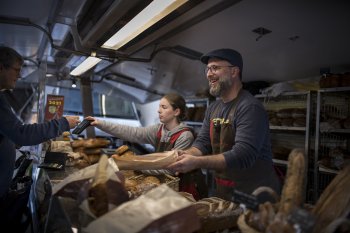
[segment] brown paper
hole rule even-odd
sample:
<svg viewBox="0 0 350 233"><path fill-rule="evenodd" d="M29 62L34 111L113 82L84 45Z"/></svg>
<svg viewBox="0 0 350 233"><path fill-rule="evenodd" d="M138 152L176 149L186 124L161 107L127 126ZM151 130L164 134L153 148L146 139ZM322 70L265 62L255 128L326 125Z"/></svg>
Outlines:
<svg viewBox="0 0 350 233"><path fill-rule="evenodd" d="M76 199L79 191L82 185L88 180L94 177L95 176L97 164L95 164L90 166L83 169L77 171L71 174L63 180L57 184L53 186L53 190L52 191L53 195L56 195L66 197L70 197L74 199ZM120 182L122 181L119 178L115 173L119 170L111 157L108 161L109 165L107 168L107 178Z"/></svg>
<svg viewBox="0 0 350 233"><path fill-rule="evenodd" d="M172 163L175 162L178 156L177 151L173 150L175 151L169 151L161 153L156 153L148 154L140 156L128 156L122 157L124 156L113 155L112 157L116 163L120 170L138 170L159 169L163 169L165 168Z"/></svg>
<svg viewBox="0 0 350 233"><path fill-rule="evenodd" d="M93 233L97 232L102 233L116 232L121 233L129 233L162 232L173 233L180 232L185 233L193 232L199 229L200 227L199 219L191 202L171 189L167 185L163 184L156 188L151 190L145 194L134 200L125 203L90 223L86 228L82 229L84 233Z"/></svg>

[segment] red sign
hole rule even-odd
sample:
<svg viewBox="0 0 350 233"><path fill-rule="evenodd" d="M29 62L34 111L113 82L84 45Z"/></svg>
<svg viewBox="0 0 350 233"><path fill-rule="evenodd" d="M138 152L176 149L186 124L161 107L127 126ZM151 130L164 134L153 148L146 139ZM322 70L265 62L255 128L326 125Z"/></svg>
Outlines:
<svg viewBox="0 0 350 233"><path fill-rule="evenodd" d="M64 100L64 96L54 95L47 95L46 107L45 112L45 121L49 121L49 120L61 118L63 115Z"/></svg>

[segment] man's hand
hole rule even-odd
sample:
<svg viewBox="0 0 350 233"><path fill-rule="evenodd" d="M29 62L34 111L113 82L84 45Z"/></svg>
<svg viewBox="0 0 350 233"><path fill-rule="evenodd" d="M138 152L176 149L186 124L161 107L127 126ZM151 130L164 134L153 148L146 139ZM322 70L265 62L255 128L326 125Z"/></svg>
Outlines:
<svg viewBox="0 0 350 233"><path fill-rule="evenodd" d="M70 129L74 128L80 123L79 116L65 116L65 117L67 120L69 124Z"/></svg>
<svg viewBox="0 0 350 233"><path fill-rule="evenodd" d="M178 150L179 157L178 155L177 161L169 165L167 168L177 175L180 173L186 173L197 168L197 161L199 158L195 156L188 154L187 154L182 151L181 154Z"/></svg>

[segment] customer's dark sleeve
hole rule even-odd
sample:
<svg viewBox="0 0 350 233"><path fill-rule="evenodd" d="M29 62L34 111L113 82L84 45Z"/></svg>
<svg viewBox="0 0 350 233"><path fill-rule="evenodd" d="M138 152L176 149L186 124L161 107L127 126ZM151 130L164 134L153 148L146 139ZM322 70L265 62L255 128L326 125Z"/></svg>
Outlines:
<svg viewBox="0 0 350 233"><path fill-rule="evenodd" d="M0 113L1 117L0 122L0 132L7 137L16 144L22 146L31 145L35 145L56 137L60 135L63 131L69 131L69 125L68 121L64 118L59 119L50 121L45 123L37 124L22 124L22 123L13 112L10 106L6 100L5 100L3 95L1 95L0 100Z"/></svg>

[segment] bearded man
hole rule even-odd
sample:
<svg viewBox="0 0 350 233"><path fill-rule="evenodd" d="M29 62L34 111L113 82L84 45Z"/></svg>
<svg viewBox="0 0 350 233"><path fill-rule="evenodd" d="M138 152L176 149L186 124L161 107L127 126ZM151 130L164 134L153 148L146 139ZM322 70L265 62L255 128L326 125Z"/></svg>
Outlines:
<svg viewBox="0 0 350 233"><path fill-rule="evenodd" d="M216 190L212 195L231 201L235 189L247 193L251 193L257 188L261 186L268 186L280 194L280 182L273 166L272 157L268 116L263 104L247 91L242 89L242 82L243 60L240 53L232 49L225 48L212 51L201 57L201 61L206 64L205 73L209 84L210 94L218 98L207 109L201 130L198 135L191 148L180 152L179 160L168 167L177 173L185 173L200 168L213 170L216 183Z"/></svg>

